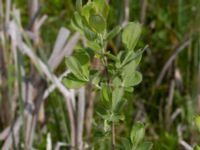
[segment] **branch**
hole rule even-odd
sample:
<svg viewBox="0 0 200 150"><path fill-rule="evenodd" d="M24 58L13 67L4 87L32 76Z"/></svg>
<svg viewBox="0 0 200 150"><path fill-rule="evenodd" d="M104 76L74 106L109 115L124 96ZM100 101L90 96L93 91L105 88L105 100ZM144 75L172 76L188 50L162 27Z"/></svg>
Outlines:
<svg viewBox="0 0 200 150"><path fill-rule="evenodd" d="M148 2L148 0L142 0L141 3L140 17L140 21L143 25L144 23L145 25L146 13Z"/></svg>
<svg viewBox="0 0 200 150"><path fill-rule="evenodd" d="M71 127L72 144L72 146L74 145L75 141L73 140L75 136L75 119L74 112L71 99L72 99L73 96L72 96L71 92L66 89L64 85L60 82L58 78L50 72L47 66L39 59L25 43L22 43L22 44L19 48L33 61L36 66L39 66L40 70L43 73L47 76L48 80L49 80L54 83L64 97L65 97L67 106L68 113L70 121Z"/></svg>
<svg viewBox="0 0 200 150"><path fill-rule="evenodd" d="M81 150L83 149L83 129L84 123L85 107L85 87L83 87L79 90L78 101L78 106L77 121L77 132L78 148Z"/></svg>
<svg viewBox="0 0 200 150"><path fill-rule="evenodd" d="M181 145L186 149L184 150L193 150L193 149L188 143L183 140L180 140L179 143Z"/></svg>
<svg viewBox="0 0 200 150"><path fill-rule="evenodd" d="M184 41L184 43L177 48L174 53L173 53L165 64L164 67L163 67L161 72L156 82L156 86L158 87L161 83L164 77L166 72L173 62L179 53L183 50L190 44L192 40L191 39L187 39L189 40Z"/></svg>

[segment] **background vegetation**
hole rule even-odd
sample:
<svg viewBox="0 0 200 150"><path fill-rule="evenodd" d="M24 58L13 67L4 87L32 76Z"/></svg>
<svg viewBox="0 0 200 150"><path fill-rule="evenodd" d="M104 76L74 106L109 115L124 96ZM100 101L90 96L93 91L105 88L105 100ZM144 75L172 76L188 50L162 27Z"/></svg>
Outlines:
<svg viewBox="0 0 200 150"><path fill-rule="evenodd" d="M0 87L1 91L0 96L0 147L5 150L10 148L15 149L57 149L65 149L70 147L71 139L71 131L69 114L66 97L68 91L73 94L78 116L81 117L78 110L83 109L84 114L83 125L79 136L83 137L82 141L85 148L90 149L94 146L98 149L106 150L111 148L109 138L102 138L104 123L98 112L102 109L103 105L99 100L99 96L89 85L82 89L78 90L71 90L63 89L63 86L57 82L63 75L68 73L63 56L71 55L75 49L85 45L85 41L84 37L75 31L72 27L70 22L76 7L75 1L69 0L52 0L48 1L42 0L38 2L38 6L36 0L29 1L21 0L10 1L0 0ZM195 0L109 0L110 12L108 18L108 28L111 29L117 25L123 25L130 21L139 21L143 26L143 30L137 48L143 48L148 44L148 48L144 53L138 69L143 75L143 80L140 85L134 88L134 92L128 95L129 99L123 108L124 121L117 124L116 129L116 139L120 149L125 149L123 146L123 138L129 137L132 126L138 121L144 122L146 131L145 140L153 142L153 150L191 150L194 145L200 142L200 137L194 124L194 117L200 113L200 0ZM121 43L120 36L116 36L114 39L109 41L107 46L111 51L111 53L116 54L119 48L124 48ZM53 86L58 87L50 92L47 90ZM21 23L17 29L14 22ZM85 103L79 103L82 98ZM98 64L94 61L93 66ZM38 106L42 103L40 110Z"/></svg>

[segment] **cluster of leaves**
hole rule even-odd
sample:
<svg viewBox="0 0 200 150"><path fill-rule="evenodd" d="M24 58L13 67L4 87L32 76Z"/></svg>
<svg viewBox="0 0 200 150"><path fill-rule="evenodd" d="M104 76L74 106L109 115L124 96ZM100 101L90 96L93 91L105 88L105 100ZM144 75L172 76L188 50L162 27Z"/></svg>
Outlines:
<svg viewBox="0 0 200 150"><path fill-rule="evenodd" d="M77 1L77 5L78 11L75 12L71 23L74 28L87 38L87 47L78 49L75 51L74 55L66 58L66 64L68 68L71 72L64 80L65 85L69 88L79 88L87 84L91 84L95 86L96 91L100 93L102 102L106 105L106 112L99 114L104 120L104 128L105 132L110 133L111 131L111 123L117 123L124 118L120 113L122 107L126 100L125 94L128 93L133 92L133 87L137 85L142 81L142 77L141 73L136 70L140 62L142 57L143 49L136 51L135 50L136 45L139 39L142 29L140 24L136 22L131 22L127 24L122 33L122 41L124 45L125 49L119 51L119 53L115 55L110 52L109 48L107 51L107 42L111 39L120 34L121 29L120 25L115 27L110 31L107 31L107 20L109 9L107 2L103 0L95 0L89 2L82 7L81 1ZM144 129L141 124L137 124L133 129L132 138L132 150L137 149L140 145L143 138ZM91 61L94 58L99 60L102 67L97 69L92 68Z"/></svg>
<svg viewBox="0 0 200 150"><path fill-rule="evenodd" d="M79 88L90 82L101 91L102 95L102 100L109 102L112 96L112 111L116 110L118 104L122 99L124 92L132 92L133 88L132 87L138 84L142 81L142 75L136 69L141 59L142 50L135 52L134 49L139 38L141 31L141 27L139 23L132 22L127 25L124 30L122 34L122 40L126 48L126 49L119 52L116 56L112 54L108 51L106 51L106 43L109 39L114 37L120 32L121 28L118 26L109 32L107 32L106 27L106 18L108 14L108 10L109 8L106 2L102 3L102 1L96 0L92 2L88 2L81 10L81 13L75 12L72 22L73 26L84 35L87 39L87 48L84 48L76 50L73 56L66 57L66 64L68 68L71 72L65 79L65 83L68 88ZM91 68L91 59L94 57L98 58L104 67L104 70L95 70Z"/></svg>
<svg viewBox="0 0 200 150"><path fill-rule="evenodd" d="M130 140L125 138L123 140L123 148L126 150L148 150L152 149L153 145L151 142L147 142L145 140L145 142L143 141L145 134L145 129L144 124L143 124L139 122L137 122L132 128L130 136Z"/></svg>

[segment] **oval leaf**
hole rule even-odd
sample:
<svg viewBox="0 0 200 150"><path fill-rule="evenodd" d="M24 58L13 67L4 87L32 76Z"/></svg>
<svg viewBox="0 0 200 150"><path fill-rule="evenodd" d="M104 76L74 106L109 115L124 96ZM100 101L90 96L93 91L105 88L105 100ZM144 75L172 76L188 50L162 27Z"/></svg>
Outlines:
<svg viewBox="0 0 200 150"><path fill-rule="evenodd" d="M137 122L132 128L130 137L131 139L132 144L136 146L141 143L144 137L145 133L144 124L140 123L142 122Z"/></svg>
<svg viewBox="0 0 200 150"><path fill-rule="evenodd" d="M112 93L112 108L113 112L115 112L118 105L122 99L124 92L123 88L118 87L114 89Z"/></svg>
<svg viewBox="0 0 200 150"><path fill-rule="evenodd" d="M124 79L124 86L127 87L135 86L139 84L142 80L142 74L140 72L136 71L132 74L127 74Z"/></svg>
<svg viewBox="0 0 200 150"><path fill-rule="evenodd" d="M104 19L102 19L104 18L99 15L91 15L89 19L89 23L91 27L97 31L99 33L103 33L105 31L106 27L106 23Z"/></svg>
<svg viewBox="0 0 200 150"><path fill-rule="evenodd" d="M128 50L134 50L135 47L139 39L142 29L140 24L139 23L131 22L132 23L128 23L126 27L125 27L123 32L122 35L122 41L124 45L125 45Z"/></svg>
<svg viewBox="0 0 200 150"><path fill-rule="evenodd" d="M81 87L85 85L86 83L86 82L79 79L71 73L69 75L63 79L63 81L66 87L72 89L80 88Z"/></svg>
<svg viewBox="0 0 200 150"><path fill-rule="evenodd" d="M94 5L98 14L102 14L105 18L107 18L109 11L109 6L107 2L107 0L94 0L93 3L94 1Z"/></svg>
<svg viewBox="0 0 200 150"><path fill-rule="evenodd" d="M84 32L86 37L88 40L92 41L97 37L96 33L95 33L87 27L85 26L83 29Z"/></svg>
<svg viewBox="0 0 200 150"><path fill-rule="evenodd" d="M75 51L74 56L79 63L80 63L81 67L82 73L84 76L84 77L88 79L89 77L89 72L90 62L90 58L86 51L82 49L78 49L80 50Z"/></svg>
<svg viewBox="0 0 200 150"><path fill-rule="evenodd" d="M82 79L82 71L80 63L76 60L77 59L72 56L68 56L68 58L67 56L65 62L69 70L75 75L76 75L77 78Z"/></svg>

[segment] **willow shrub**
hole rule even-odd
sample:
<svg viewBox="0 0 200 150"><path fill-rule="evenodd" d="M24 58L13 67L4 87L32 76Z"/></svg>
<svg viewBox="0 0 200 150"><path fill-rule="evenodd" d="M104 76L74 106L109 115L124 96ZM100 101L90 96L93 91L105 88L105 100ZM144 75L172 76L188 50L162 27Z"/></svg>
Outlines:
<svg viewBox="0 0 200 150"><path fill-rule="evenodd" d="M115 140L113 135L115 131L113 129L116 123L123 121L124 117L119 113L127 99L125 95L128 93L133 92L134 86L138 85L142 80L142 74L136 69L141 60L144 49L134 50L139 39L142 29L141 25L137 22L129 22L123 29L119 26L114 27L111 31L107 31L107 19L109 11L109 6L105 0L96 0L88 2L86 5L82 6L81 0L77 0L77 10L74 14L71 22L74 29L80 32L87 40L87 46L75 50L73 56L66 57L66 62L67 68L72 72L63 80L67 88L76 89L91 83L96 91L100 93L100 98L106 109L106 113L100 113L100 115L104 121L104 127L105 135L111 135L114 146L116 147ZM145 131L143 123L138 122L133 127L129 138L125 139L122 143L124 142L123 149L132 150L146 150L151 149L152 145L150 142L143 142ZM111 53L107 46L108 41L120 34L122 34L122 41L124 45L124 50L119 50L117 54ZM93 69L91 62L92 58L98 59L102 67L99 69Z"/></svg>

